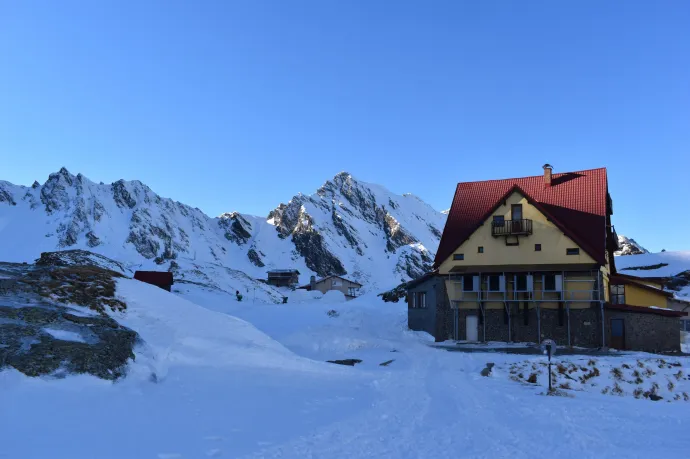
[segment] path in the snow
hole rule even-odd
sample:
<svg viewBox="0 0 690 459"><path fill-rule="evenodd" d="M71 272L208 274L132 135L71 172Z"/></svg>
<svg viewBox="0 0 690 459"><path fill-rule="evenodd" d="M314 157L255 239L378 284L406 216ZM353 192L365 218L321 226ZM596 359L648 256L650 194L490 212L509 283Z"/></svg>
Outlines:
<svg viewBox="0 0 690 459"><path fill-rule="evenodd" d="M368 410L320 427L286 443L262 449L243 457L252 458L372 458L500 458L504 457L519 458L550 457L571 458L656 457L663 450L664 457L687 458L690 441L683 433L688 410L684 404L667 404L582 393L576 393L574 398L540 396L541 389L519 385L510 381L481 377L479 372L486 362L503 358L499 355L450 353L434 349L417 349L411 348L412 365L405 371L393 371L373 381L380 397Z"/></svg>

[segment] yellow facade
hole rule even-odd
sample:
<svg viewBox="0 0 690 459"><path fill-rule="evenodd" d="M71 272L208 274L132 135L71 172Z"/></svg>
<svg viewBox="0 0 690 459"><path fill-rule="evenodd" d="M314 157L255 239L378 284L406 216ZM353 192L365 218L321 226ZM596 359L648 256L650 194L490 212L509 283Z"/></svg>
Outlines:
<svg viewBox="0 0 690 459"><path fill-rule="evenodd" d="M505 266L508 272L511 265L564 264L596 264L595 260L551 222L535 207L528 202L526 198L516 191L459 247L445 260L439 265L439 274L448 274L454 266ZM494 215L503 215L506 221L511 219L511 208L512 204L522 204L522 218L532 220L532 234L528 236L519 236L519 246L507 246L504 237L493 237L491 231L491 223ZM571 248L579 248L579 255L567 255L565 250ZM463 254L465 260L459 261L454 259L453 254ZM541 251L535 251L535 244L541 244ZM479 247L483 247L483 252L479 253Z"/></svg>
<svg viewBox="0 0 690 459"><path fill-rule="evenodd" d="M655 292L645 288L629 284L625 284L625 303L634 306L654 306L666 308L668 304L667 296L660 292Z"/></svg>

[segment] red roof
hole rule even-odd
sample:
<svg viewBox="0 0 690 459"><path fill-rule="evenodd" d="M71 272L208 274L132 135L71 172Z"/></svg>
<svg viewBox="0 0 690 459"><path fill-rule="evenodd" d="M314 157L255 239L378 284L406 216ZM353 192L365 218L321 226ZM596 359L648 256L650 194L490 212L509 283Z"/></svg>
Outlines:
<svg viewBox="0 0 690 459"><path fill-rule="evenodd" d="M483 224L512 192L517 191L523 195L561 230L599 263L605 264L606 238L607 184L606 168L553 174L551 186L546 186L543 175L529 177L461 183L457 185L456 191L436 256L435 265L437 266L447 258Z"/></svg>
<svg viewBox="0 0 690 459"><path fill-rule="evenodd" d="M134 279L144 282L161 286L168 286L173 285L173 275L171 272L149 271L136 271L134 274Z"/></svg>
<svg viewBox="0 0 690 459"><path fill-rule="evenodd" d="M689 314L686 312L663 308L655 307L640 306L636 306L624 304L615 304L606 303L605 305L606 309L641 313L654 314L671 317L683 317Z"/></svg>

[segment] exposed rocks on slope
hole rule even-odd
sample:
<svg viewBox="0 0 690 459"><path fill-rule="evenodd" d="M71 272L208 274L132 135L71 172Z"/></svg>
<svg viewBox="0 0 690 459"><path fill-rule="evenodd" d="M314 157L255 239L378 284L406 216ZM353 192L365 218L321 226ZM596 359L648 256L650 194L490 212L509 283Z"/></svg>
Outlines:
<svg viewBox="0 0 690 459"><path fill-rule="evenodd" d="M249 259L252 263L258 267L264 267L265 265L257 252L254 248L252 248L248 250L247 255Z"/></svg>
<svg viewBox="0 0 690 459"><path fill-rule="evenodd" d="M237 212L223 214L219 217L218 224L224 231L224 235L227 240L234 242L240 245L247 243L251 237L251 224Z"/></svg>
<svg viewBox="0 0 690 459"><path fill-rule="evenodd" d="M133 348L138 340L136 332L120 325L106 313L106 309L123 310L127 306L115 297L115 280L121 274L95 266L65 266L66 258L62 255L44 253L36 265L0 263L0 342L0 367L9 366L29 376L49 375L59 377L74 373L88 373L104 379L113 380L121 377L125 374L128 361L134 358ZM84 311L67 305L74 304L90 308Z"/></svg>

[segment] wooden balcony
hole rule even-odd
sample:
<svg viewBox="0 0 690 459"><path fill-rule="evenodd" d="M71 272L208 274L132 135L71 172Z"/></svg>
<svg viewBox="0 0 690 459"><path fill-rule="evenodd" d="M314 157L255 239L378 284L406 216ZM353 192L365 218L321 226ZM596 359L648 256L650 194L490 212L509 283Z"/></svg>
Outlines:
<svg viewBox="0 0 690 459"><path fill-rule="evenodd" d="M523 219L519 220L506 220L502 222L492 222L491 232L493 237L528 235L532 235L532 220L528 219Z"/></svg>

